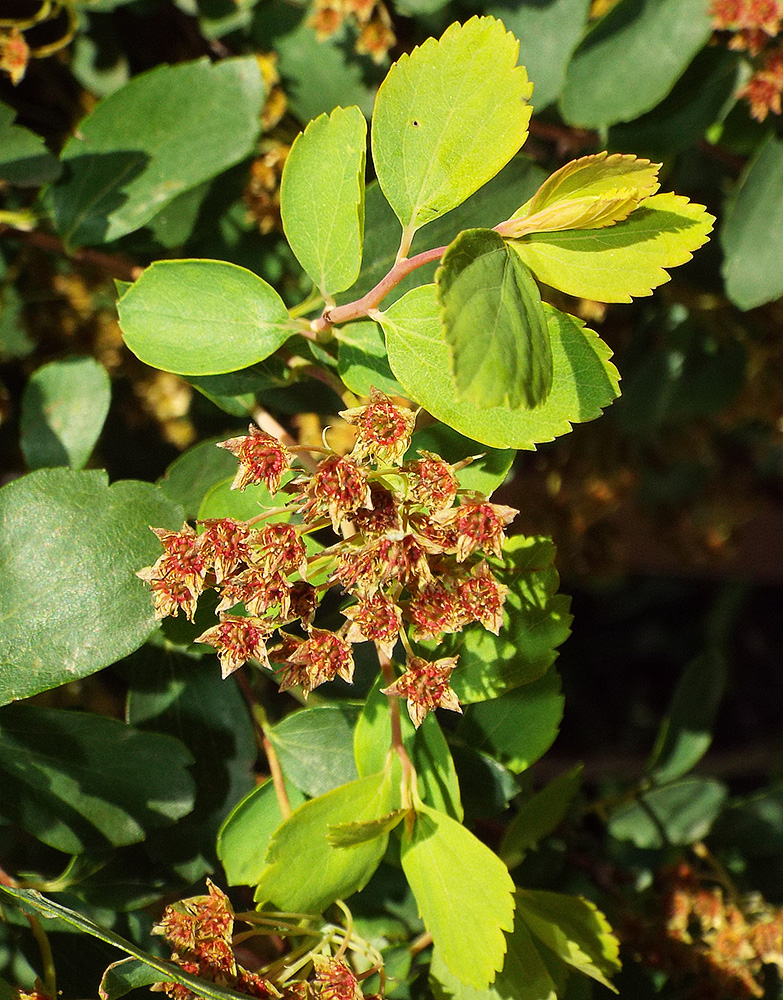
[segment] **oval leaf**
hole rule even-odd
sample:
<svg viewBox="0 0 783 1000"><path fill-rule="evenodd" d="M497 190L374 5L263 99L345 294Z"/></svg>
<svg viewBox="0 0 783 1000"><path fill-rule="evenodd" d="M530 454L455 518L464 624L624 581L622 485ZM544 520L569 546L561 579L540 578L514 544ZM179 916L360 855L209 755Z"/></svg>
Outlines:
<svg viewBox="0 0 783 1000"><path fill-rule="evenodd" d="M150 596L134 572L157 559L161 549L148 525L179 529L183 520L182 508L170 502L155 485L127 480L110 486L104 471L77 472L63 469L39 470L0 489L0 563L3 567L3 585L0 589L0 704L26 697L88 675L131 653L145 641L155 624Z"/></svg>
<svg viewBox="0 0 783 1000"><path fill-rule="evenodd" d="M494 176L524 144L532 109L526 104L533 90L524 68L516 66L520 43L493 17L473 18L463 25L452 24L439 40L429 39L394 64L378 91L372 121L372 150L377 176L384 194L408 233L453 209Z"/></svg>
<svg viewBox="0 0 783 1000"><path fill-rule="evenodd" d="M546 399L552 388L552 354L546 320L537 286L529 271L506 245L502 238L492 230L475 229L462 232L445 252L436 275L436 285L446 340L449 346L457 396L460 401L470 402L483 409L498 406L511 409L534 408Z"/></svg>
<svg viewBox="0 0 783 1000"><path fill-rule="evenodd" d="M226 262L210 260L167 260L153 263L121 298L118 304L119 320L128 347L145 363L163 370L186 375L213 375L236 371L268 357L295 332L282 299L269 284L245 268Z"/></svg>
<svg viewBox="0 0 783 1000"><path fill-rule="evenodd" d="M609 817L609 830L618 840L630 840L640 849L660 849L672 844L677 845L689 844L702 839L708 834L727 798L728 792L724 784L714 779L690 777L655 788L641 795L639 800L620 807Z"/></svg>
<svg viewBox="0 0 783 1000"><path fill-rule="evenodd" d="M364 182L366 147L366 121L358 107L335 108L329 116L323 115L311 122L295 140L287 157L280 184L280 199L283 227L291 248L302 266L325 296L348 289L356 280L361 268L364 225Z"/></svg>
<svg viewBox="0 0 783 1000"><path fill-rule="evenodd" d="M573 230L557 233L535 233L509 243L530 268L538 280L571 295L607 302L630 302L633 296L650 295L653 289L671 279L666 269L688 262L695 250L706 242L715 220L703 206L689 202L687 198L667 193L650 197L626 219L608 228L597 230Z"/></svg>
<svg viewBox="0 0 783 1000"><path fill-rule="evenodd" d="M588 34L570 62L560 102L561 113L569 124L595 128L633 119L652 108L668 94L698 51L709 39L712 29L709 6L701 0L619 0Z"/></svg>
<svg viewBox="0 0 783 1000"><path fill-rule="evenodd" d="M162 66L138 76L98 104L63 148L62 161L69 167L62 181L53 188L53 208L56 228L71 246L112 241L142 227L177 196L226 170L250 154L261 127L260 114L266 90L254 55L212 63L207 58L174 66Z"/></svg>
<svg viewBox="0 0 783 1000"><path fill-rule="evenodd" d="M471 402L459 402L454 385L448 348L439 314L434 285L425 285L411 290L378 317L386 333L390 364L407 395L444 423L472 439L497 448L533 449L537 443L548 441L571 430L571 423L593 419L618 396L619 374L609 360L612 351L579 320L544 304L553 356L553 388L545 403L532 410L512 410L503 407L479 408Z"/></svg>
<svg viewBox="0 0 783 1000"><path fill-rule="evenodd" d="M92 358L73 358L46 364L34 372L26 386L22 399L20 422L20 446L30 468L65 465L78 469L85 465L101 432L111 402L111 385L106 369Z"/></svg>

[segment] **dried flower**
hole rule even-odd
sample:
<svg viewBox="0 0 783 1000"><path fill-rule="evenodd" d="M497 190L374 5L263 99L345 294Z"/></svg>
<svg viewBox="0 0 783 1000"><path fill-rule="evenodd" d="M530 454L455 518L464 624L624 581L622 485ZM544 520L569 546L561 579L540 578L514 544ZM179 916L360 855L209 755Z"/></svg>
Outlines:
<svg viewBox="0 0 783 1000"><path fill-rule="evenodd" d="M438 707L444 708L461 713L462 709L455 693L449 685L451 675L457 663L458 657L446 657L433 662L427 661L420 657L409 655L406 662L406 670L393 684L382 690L385 695L406 698L409 715L415 727L419 727L428 713Z"/></svg>
<svg viewBox="0 0 783 1000"><path fill-rule="evenodd" d="M312 960L316 975L313 985L315 997L319 1000L365 1000L356 976L344 962L323 956L315 955Z"/></svg>
<svg viewBox="0 0 783 1000"><path fill-rule="evenodd" d="M482 501L466 500L458 507L442 512L435 517L441 525L454 528L457 534L456 557L458 562L462 562L477 549L500 556L502 552L503 529L516 515L518 511L509 507Z"/></svg>
<svg viewBox="0 0 783 1000"><path fill-rule="evenodd" d="M248 430L248 435L231 439L218 443L218 447L228 450L238 458L240 465L230 489L244 490L247 485L262 483L272 495L278 490L283 476L291 464L291 455L281 442L271 435L251 424Z"/></svg>
<svg viewBox="0 0 783 1000"><path fill-rule="evenodd" d="M444 510L452 506L458 490L459 484L452 467L439 456L428 451L419 451L420 458L403 466L403 471L408 473L411 477L409 481L411 494L414 499L434 511Z"/></svg>
<svg viewBox="0 0 783 1000"><path fill-rule="evenodd" d="M340 415L357 429L357 439L351 455L357 462L367 458L386 465L398 465L402 463L403 457L409 446L416 419L416 412L395 405L385 393L372 388L369 404L341 411Z"/></svg>
<svg viewBox="0 0 783 1000"><path fill-rule="evenodd" d="M379 593L361 600L357 604L343 610L343 614L351 623L345 635L346 641L352 643L367 641L375 641L386 654L390 657L397 641L402 623L402 614L396 603L383 593Z"/></svg>
<svg viewBox="0 0 783 1000"><path fill-rule="evenodd" d="M287 661L291 668L300 668L286 671L280 690L285 690L301 683L303 695L306 698L315 687L339 677L349 683L352 681L354 668L352 646L339 636L327 630L311 628L307 639L292 652Z"/></svg>
<svg viewBox="0 0 783 1000"><path fill-rule="evenodd" d="M216 649L221 664L222 674L224 679L245 663L249 658L255 658L261 661L264 666L270 667L266 649L266 641L275 628L258 618L237 617L221 614L219 624L207 630L194 641L211 645Z"/></svg>

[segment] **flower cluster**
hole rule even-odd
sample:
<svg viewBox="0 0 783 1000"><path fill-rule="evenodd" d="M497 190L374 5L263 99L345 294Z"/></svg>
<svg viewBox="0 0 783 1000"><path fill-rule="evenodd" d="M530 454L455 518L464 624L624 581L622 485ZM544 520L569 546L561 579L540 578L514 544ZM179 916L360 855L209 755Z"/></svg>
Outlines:
<svg viewBox="0 0 783 1000"><path fill-rule="evenodd" d="M311 956L312 976L307 979L289 979L285 975L282 981L275 981L271 975L245 968L238 962L234 936L235 914L227 895L207 879L208 895L189 898L168 906L152 931L166 939L172 950L171 960L181 970L208 981L260 1000L379 1000L363 994L356 975L346 962L327 954L315 953ZM156 984L150 987L152 991L163 992L173 1000L195 1000L196 994L183 984L171 981ZM244 931L238 941L254 936L253 931ZM278 931L284 935L286 922L282 921ZM246 949L248 959L256 960L254 953ZM38 996L20 1000L49 1000ZM308 966L299 962L299 966L307 972ZM237 919L252 919L247 914Z"/></svg>
<svg viewBox="0 0 783 1000"><path fill-rule="evenodd" d="M711 11L714 30L731 33L728 43L729 48L747 51L755 60L754 71L738 95L750 103L752 117L763 122L770 112L780 115L783 92L783 51L776 41L783 25L783 5L777 0L712 0Z"/></svg>
<svg viewBox="0 0 783 1000"><path fill-rule="evenodd" d="M382 62L390 49L396 42L388 10L382 0L315 0L315 10L310 22L316 33L318 39L322 41L334 34L346 20L353 21L360 31L355 46L356 53L368 55L376 62Z"/></svg>
<svg viewBox="0 0 783 1000"><path fill-rule="evenodd" d="M353 644L370 641L390 658L399 640L406 652L406 670L384 693L407 699L409 714L417 727L436 706L461 711L449 681L458 657L447 657L431 662L414 652L410 642L436 641L474 622L497 634L501 626L507 588L496 578L486 557L501 557L504 530L517 511L460 488L455 467L428 450L405 462L416 414L375 390L368 403L341 413L357 434L350 455L326 454L312 471L293 472L294 453L272 436L252 426L247 435L220 443L240 460L234 488L260 483L275 494L287 474L294 477L283 487L286 502L246 523L226 518L201 522L198 533L187 524L178 532L153 529L165 549L154 565L138 572L149 585L158 618L183 612L192 621L200 594L207 588L217 590L219 622L196 639L216 648L224 678L250 659L279 674L281 691L299 685L305 697L319 685L337 678L353 680ZM337 584L352 601L343 611L345 624L333 632L314 626L316 611L325 592ZM305 537L330 528L340 539L326 548L313 541L308 555Z"/></svg>

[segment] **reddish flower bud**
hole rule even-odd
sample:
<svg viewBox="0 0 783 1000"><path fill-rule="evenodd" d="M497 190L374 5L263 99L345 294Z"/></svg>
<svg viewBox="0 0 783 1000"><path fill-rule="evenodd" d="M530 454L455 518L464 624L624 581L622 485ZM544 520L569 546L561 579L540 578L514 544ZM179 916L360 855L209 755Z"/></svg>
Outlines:
<svg viewBox="0 0 783 1000"><path fill-rule="evenodd" d="M345 635L346 641L352 643L364 641L374 641L390 657L398 639L402 621L401 611L390 598L381 592L359 601L359 603L343 610L343 614L351 623Z"/></svg>
<svg viewBox="0 0 783 1000"><path fill-rule="evenodd" d="M354 667L352 646L333 632L312 628L309 633L308 638L297 647L288 658L289 668L286 672L280 690L285 690L300 683L305 697L316 687L339 676L348 683L352 682Z"/></svg>
<svg viewBox="0 0 783 1000"><path fill-rule="evenodd" d="M502 556L503 529L516 515L518 511L510 507L484 502L470 500L462 503L459 507L450 509L435 517L441 524L456 530L457 534L456 557L458 562L462 562L477 549Z"/></svg>
<svg viewBox="0 0 783 1000"><path fill-rule="evenodd" d="M219 612L232 608L239 603L243 603L248 614L259 617L263 616L270 620L282 621L287 619L290 607L290 592L291 586L281 572L268 575L264 571L251 567L224 583L220 590L221 600L216 609ZM277 615L270 614L270 609L277 607Z"/></svg>
<svg viewBox="0 0 783 1000"><path fill-rule="evenodd" d="M415 727L419 727L428 713L438 707L444 708L461 713L462 710L456 695L449 685L449 679L457 663L458 657L447 657L431 662L419 657L409 655L406 664L406 671L390 686L381 691L386 695L406 698L409 715Z"/></svg>
<svg viewBox="0 0 783 1000"><path fill-rule="evenodd" d="M159 576L154 566L138 571L136 575L149 584L155 613L155 619L160 619L170 616L176 616L181 608L184 612L189 621L193 621L197 605L200 588L196 591L187 586L181 579L174 575L167 575Z"/></svg>
<svg viewBox="0 0 783 1000"><path fill-rule="evenodd" d="M459 483L452 467L437 455L427 451L419 451L420 458L404 466L402 471L408 473L411 494L414 499L434 511L443 510L452 506L459 487Z"/></svg>
<svg viewBox="0 0 783 1000"><path fill-rule="evenodd" d="M357 436L352 455L357 461L369 458L381 464L401 464L403 457L409 446L416 419L416 412L395 405L385 393L373 388L371 392L369 404L341 411L340 415L357 429Z"/></svg>
<svg viewBox="0 0 783 1000"><path fill-rule="evenodd" d="M470 621L478 621L488 630L498 634L503 623L503 606L509 590L494 577L486 563L481 563L473 571L472 575L458 585L458 597L466 623Z"/></svg>
<svg viewBox="0 0 783 1000"><path fill-rule="evenodd" d="M358 509L371 507L371 494L363 471L351 458L332 455L321 461L317 471L310 479L305 488L306 500L300 508L300 512L308 523L327 512L335 532L339 531L341 523L349 518Z"/></svg>
<svg viewBox="0 0 783 1000"><path fill-rule="evenodd" d="M251 424L248 430L248 435L231 439L218 443L218 447L228 450L238 458L240 465L231 488L243 490L250 484L262 483L272 495L278 490L283 476L291 464L291 455L281 442L271 435Z"/></svg>
<svg viewBox="0 0 783 1000"><path fill-rule="evenodd" d="M198 551L207 566L212 567L218 583L235 572L240 565L249 559L248 530L244 523L239 523L230 518L201 521L204 530L198 540Z"/></svg>
<svg viewBox="0 0 783 1000"><path fill-rule="evenodd" d="M235 617L221 614L221 620L219 624L207 630L194 641L211 645L216 649L221 665L222 675L224 679L240 667L250 658L257 658L266 667L270 666L265 645L266 639L274 632L274 626L257 618Z"/></svg>
<svg viewBox="0 0 783 1000"><path fill-rule="evenodd" d="M315 955L312 960L316 974L315 980L312 985L315 996L320 1000L364 1000L364 996L355 975L346 964L335 959L323 956Z"/></svg>
<svg viewBox="0 0 783 1000"><path fill-rule="evenodd" d="M413 623L412 638L416 641L429 638L440 638L446 633L452 633L460 630L464 622L461 613L461 605L457 596L440 581L434 581L414 595L406 606L408 616Z"/></svg>
<svg viewBox="0 0 783 1000"><path fill-rule="evenodd" d="M271 522L250 534L249 541L252 551L253 562L269 573L281 572L285 574L297 572L304 577L306 575L307 559L305 547L299 534L294 526L285 522Z"/></svg>

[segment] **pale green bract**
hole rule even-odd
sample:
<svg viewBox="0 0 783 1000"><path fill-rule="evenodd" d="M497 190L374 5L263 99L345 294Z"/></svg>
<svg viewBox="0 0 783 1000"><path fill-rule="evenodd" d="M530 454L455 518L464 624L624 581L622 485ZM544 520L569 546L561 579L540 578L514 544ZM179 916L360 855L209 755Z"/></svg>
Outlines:
<svg viewBox="0 0 783 1000"><path fill-rule="evenodd" d="M526 104L533 90L524 68L516 66L519 42L493 17L474 17L464 25L452 24L439 40L429 39L409 55L404 54L392 68L377 93L372 122L372 151L377 175L382 191L408 234L457 206L500 171L525 142L532 108Z"/></svg>
<svg viewBox="0 0 783 1000"><path fill-rule="evenodd" d="M358 107L337 108L329 115L322 115L310 123L294 142L285 163L280 186L281 212L284 231L292 250L302 266L324 295L330 296L348 288L356 281L361 268L364 227L364 182L366 147L366 121Z"/></svg>

